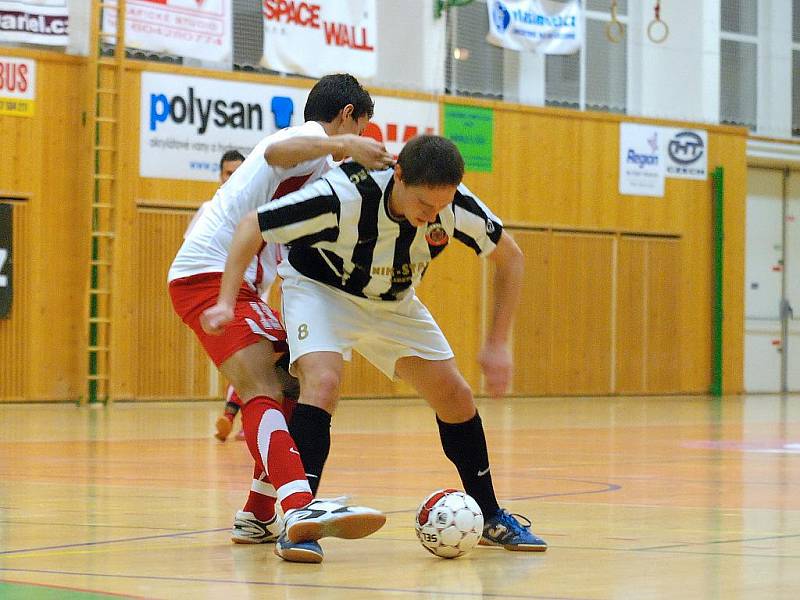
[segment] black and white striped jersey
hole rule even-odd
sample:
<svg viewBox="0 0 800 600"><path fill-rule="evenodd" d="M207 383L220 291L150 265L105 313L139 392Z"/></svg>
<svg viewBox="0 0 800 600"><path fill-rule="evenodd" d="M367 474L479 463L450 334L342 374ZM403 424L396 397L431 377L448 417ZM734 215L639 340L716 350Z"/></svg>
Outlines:
<svg viewBox="0 0 800 600"><path fill-rule="evenodd" d="M398 221L390 216L387 203L392 189L394 170L369 171L357 163L345 163L305 188L259 207L257 216L265 241L287 244L290 249L288 261L302 275L360 297L389 301L401 299L420 281L429 264L453 238L473 249L481 257L493 251L502 233L502 222L462 184L458 186L452 203L439 213L435 222L416 228L406 220Z"/></svg>

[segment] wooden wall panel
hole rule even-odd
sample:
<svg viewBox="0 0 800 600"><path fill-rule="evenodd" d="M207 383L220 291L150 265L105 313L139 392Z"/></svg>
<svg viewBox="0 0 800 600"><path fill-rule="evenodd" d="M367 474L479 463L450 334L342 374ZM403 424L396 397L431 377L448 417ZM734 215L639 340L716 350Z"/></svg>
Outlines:
<svg viewBox="0 0 800 600"><path fill-rule="evenodd" d="M645 392L650 393L665 393L675 390L680 383L683 362L681 354L679 337L682 333L679 306L681 296L680 281L680 240L670 240L648 239L647 244L647 255L645 271L647 288L646 359L646 371Z"/></svg>
<svg viewBox="0 0 800 600"><path fill-rule="evenodd" d="M0 347L15 347L8 364L13 372L24 371L22 398L28 401L77 399L82 390L82 353L77 351L85 335L84 307L89 246L87 230L88 209L81 203L83 163L80 159L82 63L79 59L35 51L23 51L7 48L2 53L36 59L37 64L36 91L34 116L29 118L0 115L0 137L3 149L0 165L0 195L26 199L17 212L30 228L15 245L17 279L14 305L25 304L25 310L15 311L10 323L0 331ZM19 389L10 390L3 384L0 399L20 399ZM9 342L7 335L17 335L22 336Z"/></svg>
<svg viewBox="0 0 800 600"><path fill-rule="evenodd" d="M32 295L31 272L33 263L29 259L31 220L29 215L30 210L26 202L12 202L12 269L12 304L9 318L0 319L0 363L2 370L0 377L0 400L22 400L26 398L29 378L29 372L27 368L31 361L28 328L31 316L29 299Z"/></svg>
<svg viewBox="0 0 800 600"><path fill-rule="evenodd" d="M512 392L516 394L533 395L545 395L552 389L551 382L553 330L552 322L554 306L551 292L552 284L552 251L553 237L551 232L531 231L514 231L513 234L525 257L525 279L522 290L520 306L515 323L513 343L515 366Z"/></svg>
<svg viewBox="0 0 800 600"><path fill-rule="evenodd" d="M611 367L610 363L612 327L611 323L613 238L609 236L556 233L553 240L552 265L553 281L551 290L553 311L552 376L552 394L606 394L611 392Z"/></svg>
<svg viewBox="0 0 800 600"><path fill-rule="evenodd" d="M723 280L724 292L723 351L723 392L728 393L742 392L744 388L744 277L746 192L747 188L746 137L730 134L710 136L709 166L723 166L725 181L724 192L724 227L725 231Z"/></svg>
<svg viewBox="0 0 800 600"><path fill-rule="evenodd" d="M646 273L645 269L648 246L647 238L622 236L618 242L616 309L615 391L623 393L640 393L646 390L646 375L645 344L643 336L647 321Z"/></svg>
<svg viewBox="0 0 800 600"><path fill-rule="evenodd" d="M618 192L618 129L620 121L645 122L631 117L514 105L451 97L441 101L493 107L494 111L494 159L491 173L467 173L465 181L511 228L585 231L611 236L629 233L680 237L679 249L647 254L680 281L674 303L676 338L663 337L663 351L677 352L682 361L675 392L706 392L710 383L711 182L667 179L664 199L622 196ZM0 162L0 195L26 198L26 217L48 235L30 236L24 252L34 266L28 277L31 292L25 324L13 323L25 332L25 342L9 341L0 328L0 349L22 343L27 377L22 395L27 399L75 399L83 392L85 367L86 297L89 249L89 155L82 121L85 60L32 50L6 49L5 53L37 59L37 114L32 120L0 116L0 131L8 159ZM215 184L138 178L140 70L147 70L306 87L310 82L243 73L215 73L183 67L130 62L124 80L125 107L120 132L126 143L119 180L124 196L115 219L118 238L113 307L114 398L169 397L187 388L161 387L161 378L172 379L175 372L144 378L147 368L159 369L154 348L146 359L126 360L139 352L139 332L161 331L155 322L147 322L133 302L144 290L131 285L131 266L142 262L139 205L192 209L213 195ZM569 279L581 276L574 265L601 263L607 240L585 255L585 239L573 247L563 238L551 256L566 272L551 264L550 313L521 314L514 340L518 367L514 382L517 393L581 393L602 388L612 378L591 363L611 337L595 336L589 324L589 307L581 305ZM724 325L725 391L742 390L743 330L744 224L747 131L738 128L704 126L709 132L709 168L724 166L726 179L725 321ZM432 267L421 293L441 321L471 385L478 387L480 376L475 359L480 342L487 296L470 294L486 285L483 264L450 251ZM354 395L407 394L402 385L385 382L378 373L356 362L347 376L346 393ZM188 370L200 396L208 390L196 358L186 356ZM581 294L608 295L598 281L606 281L604 271L593 282L577 279ZM675 374L649 369L654 389L662 389ZM525 304L544 304L540 289L525 287ZM543 252L543 238L520 238L531 253ZM553 340L549 356L538 350L544 343L544 326ZM538 255L527 258L530 273L544 268ZM582 349L567 345L565 339L590 339L590 344ZM0 389L0 399L19 392ZM460 314L453 311L453 298L458 298ZM531 368L520 370L519 366L532 359ZM444 269L444 276L433 278L436 269ZM32 319L46 313L47 321Z"/></svg>
<svg viewBox="0 0 800 600"><path fill-rule="evenodd" d="M135 300L133 319L137 326L134 348L127 360L133 366L136 384L133 397L140 399L167 398L218 398L218 390L209 390L210 363L193 332L183 324L172 308L166 281L168 269L181 242L192 213L184 211L150 210L143 209L137 213L138 237L136 247L136 262L127 279L128 285L118 290L120 294ZM116 360L126 360L124 355L119 355Z"/></svg>

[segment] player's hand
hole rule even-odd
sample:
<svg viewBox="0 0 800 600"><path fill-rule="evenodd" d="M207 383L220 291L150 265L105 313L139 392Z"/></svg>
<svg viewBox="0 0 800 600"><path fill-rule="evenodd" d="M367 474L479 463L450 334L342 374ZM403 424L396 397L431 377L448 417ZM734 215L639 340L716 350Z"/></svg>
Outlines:
<svg viewBox="0 0 800 600"><path fill-rule="evenodd" d="M484 375L487 389L491 397L498 398L505 394L510 386L513 370L513 364L510 352L505 344L497 344L487 343L481 350L478 356L478 360Z"/></svg>
<svg viewBox="0 0 800 600"><path fill-rule="evenodd" d="M347 154L356 162L371 170L377 170L386 168L394 164L394 157L388 152L383 144L369 137L352 135L347 138Z"/></svg>
<svg viewBox="0 0 800 600"><path fill-rule="evenodd" d="M233 308L229 306L221 304L216 304L202 313L200 317L200 322L202 327L205 332L211 335L220 335L225 331L225 326L233 320L234 316Z"/></svg>

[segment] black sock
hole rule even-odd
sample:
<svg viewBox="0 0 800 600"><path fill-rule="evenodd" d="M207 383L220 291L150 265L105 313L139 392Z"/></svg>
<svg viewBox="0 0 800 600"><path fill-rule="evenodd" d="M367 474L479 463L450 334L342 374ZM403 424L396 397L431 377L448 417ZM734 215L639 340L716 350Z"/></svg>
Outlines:
<svg viewBox="0 0 800 600"><path fill-rule="evenodd" d="M289 431L296 445L301 457L307 478L313 495L316 496L322 472L330 450L330 437L331 415L323 409L307 404L298 404L294 411L289 427Z"/></svg>
<svg viewBox="0 0 800 600"><path fill-rule="evenodd" d="M466 493L474 498L482 510L485 519L492 517L498 511L499 507L494 491L490 472L487 446L480 416L476 413L474 417L466 422L454 424L444 423L437 417L437 422L439 429L442 446L446 456L453 462L457 469Z"/></svg>

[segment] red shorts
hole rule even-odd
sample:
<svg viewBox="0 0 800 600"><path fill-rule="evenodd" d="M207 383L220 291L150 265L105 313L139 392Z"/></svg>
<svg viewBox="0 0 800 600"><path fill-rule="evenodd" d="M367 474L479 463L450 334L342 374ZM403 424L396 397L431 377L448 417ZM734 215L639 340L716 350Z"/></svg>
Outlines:
<svg viewBox="0 0 800 600"><path fill-rule="evenodd" d="M211 359L219 367L223 362L237 351L266 339L272 342L275 352L284 352L288 350L286 342L286 332L276 313L250 288L244 283L239 291L234 312L234 320L226 326L224 333L218 336L207 334L201 327L200 316L204 311L217 303L222 273L204 273L174 280L169 283L169 291L175 311L181 318L195 333Z"/></svg>

